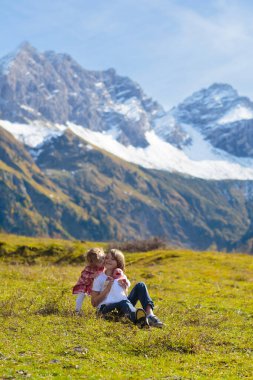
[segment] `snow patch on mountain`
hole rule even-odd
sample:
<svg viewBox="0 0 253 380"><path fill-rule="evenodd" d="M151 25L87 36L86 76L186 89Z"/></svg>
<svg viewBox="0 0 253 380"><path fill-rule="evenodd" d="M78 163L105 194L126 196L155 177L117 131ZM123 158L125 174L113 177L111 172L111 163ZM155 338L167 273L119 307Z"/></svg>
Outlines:
<svg viewBox="0 0 253 380"><path fill-rule="evenodd" d="M146 132L145 136L150 145L146 148L136 148L132 146L127 147L114 140L113 136L108 133L103 133L95 132L72 123L68 123L68 127L76 134L90 143L95 145L125 160L147 168L166 170L172 172L177 172L205 179L214 179L218 180L229 179L240 179L242 180L253 179L253 159L238 159L226 153L220 152L216 149L212 150L211 146L206 145L201 148L193 144L190 151L192 159L183 151L178 149L160 138L152 131ZM196 153L202 151L203 156L206 152L208 146L208 159L202 159L200 162L200 157ZM199 142L203 143L203 138L199 137Z"/></svg>
<svg viewBox="0 0 253 380"><path fill-rule="evenodd" d="M130 120L134 121L138 121L141 119L141 115L144 114L144 113L140 106L138 99L137 99L133 97L127 100L123 103L118 103L110 104L110 106L107 106L103 107L103 111L106 112L111 112L113 111L117 113L121 114L125 116Z"/></svg>
<svg viewBox="0 0 253 380"><path fill-rule="evenodd" d="M67 128L90 144L105 150L126 161L148 168L181 173L200 178L221 180L226 179L235 179L246 180L253 179L253 159L243 158L237 158L224 152L214 148L205 140L201 134L189 125L183 125L187 132L192 138L193 142L190 146L186 147L182 150L178 149L169 143L164 141L153 131L146 132L145 136L149 144L146 148L139 148L132 146L126 146L115 140L116 130L97 132L69 122L65 125L54 124L38 121L28 124L11 123L7 121L0 120L0 125L10 132L21 142L31 147L39 147L43 150L43 142L54 137L60 136Z"/></svg>
<svg viewBox="0 0 253 380"><path fill-rule="evenodd" d="M190 137L192 142L186 146L182 148L185 153L190 159L195 161L208 160L215 161L219 160L226 161L231 161L234 159L224 152L214 148L208 141L204 139L204 136L200 132L200 131L195 128L191 125L186 124L182 124L182 126Z"/></svg>
<svg viewBox="0 0 253 380"><path fill-rule="evenodd" d="M246 120L253 119L253 109L251 109L242 105L237 105L236 107L232 109L226 114L216 122L219 124L226 124L231 123L242 120Z"/></svg>
<svg viewBox="0 0 253 380"><path fill-rule="evenodd" d="M159 118L156 118L154 121L154 129L156 133L159 136L164 139L176 128L176 121L172 114L168 113L164 116Z"/></svg>
<svg viewBox="0 0 253 380"><path fill-rule="evenodd" d="M31 147L35 147L41 144L50 138L58 136L62 134L66 128L66 126L62 126L58 124L52 124L48 122L43 122L38 120L33 122L32 124L12 123L8 121L4 120L0 120L0 125L14 136L18 140L22 142L22 143Z"/></svg>
<svg viewBox="0 0 253 380"><path fill-rule="evenodd" d="M183 129L181 124L177 122L172 112L169 112L165 114L155 118L153 121L154 131L161 139L166 141L179 148L183 148L181 147L188 144L191 142L191 138L184 128Z"/></svg>

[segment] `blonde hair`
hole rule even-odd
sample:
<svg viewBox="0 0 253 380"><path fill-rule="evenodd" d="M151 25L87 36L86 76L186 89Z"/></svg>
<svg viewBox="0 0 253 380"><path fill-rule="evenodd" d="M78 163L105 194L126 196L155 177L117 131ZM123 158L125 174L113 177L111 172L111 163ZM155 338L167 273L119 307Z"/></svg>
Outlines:
<svg viewBox="0 0 253 380"><path fill-rule="evenodd" d="M107 253L110 253L113 259L117 261L117 267L123 270L125 269L125 258L123 252L119 251L121 250L115 249L109 249L111 250Z"/></svg>
<svg viewBox="0 0 253 380"><path fill-rule="evenodd" d="M91 248L86 254L86 260L88 264L96 266L94 265L96 265L100 262L101 258L105 256L104 250L101 248Z"/></svg>

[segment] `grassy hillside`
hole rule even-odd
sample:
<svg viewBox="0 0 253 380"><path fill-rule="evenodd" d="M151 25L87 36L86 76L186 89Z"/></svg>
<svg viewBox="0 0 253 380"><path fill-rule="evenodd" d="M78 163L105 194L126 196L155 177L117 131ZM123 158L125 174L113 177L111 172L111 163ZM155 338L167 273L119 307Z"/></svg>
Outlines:
<svg viewBox="0 0 253 380"><path fill-rule="evenodd" d="M142 238L147 238L151 236L160 236L164 237L173 244L199 249L210 249L227 250L228 246L238 240L247 232L250 222L249 210L244 193L240 186L240 181L207 181L158 170L145 169L124 161L109 153L84 142L70 131L55 139L47 141L43 146L43 151L39 156L36 162L45 175L75 203L84 209L98 221L98 230L101 236L87 235L96 240L118 240ZM82 234L78 234L70 234L78 238L82 238Z"/></svg>
<svg viewBox="0 0 253 380"><path fill-rule="evenodd" d="M162 330L154 329L141 330L127 321L109 321L96 318L88 299L84 306L84 312L82 316L73 315L74 297L71 293L71 288L77 279L82 268L81 263L74 265L72 263L82 259L82 252L93 243L84 243L9 237L1 234L0 239L2 248L0 262L1 279L0 286L0 377L4 379L19 379L23 378L42 379L184 379L252 379L253 367L253 340L252 336L253 320L253 265L251 256L177 250L169 250L127 254L127 273L133 284L141 279L146 282L156 305L156 314L167 324ZM37 252L37 258L31 261L28 252ZM54 247L50 255L41 254L48 251L48 247ZM28 249L18 250L20 246L34 248L38 251Z"/></svg>
<svg viewBox="0 0 253 380"><path fill-rule="evenodd" d="M73 237L85 239L89 236L96 239L102 240L100 233L108 229L105 223L101 222L93 215L88 215L87 210L81 207L77 204L51 181L38 167L34 162L30 154L26 151L25 146L14 138L10 133L6 131L0 126L0 224L1 230L11 233L26 234L32 236L50 236L55 238L59 237L72 239ZM97 228L99 223L100 229Z"/></svg>
<svg viewBox="0 0 253 380"><path fill-rule="evenodd" d="M34 238L0 233L0 262L8 263L13 265L18 264L24 264L29 265L42 264L46 265L51 264L76 264L84 262L84 255L87 250L94 246L94 242L82 241L77 241L43 238ZM99 246L105 247L106 243L99 243Z"/></svg>

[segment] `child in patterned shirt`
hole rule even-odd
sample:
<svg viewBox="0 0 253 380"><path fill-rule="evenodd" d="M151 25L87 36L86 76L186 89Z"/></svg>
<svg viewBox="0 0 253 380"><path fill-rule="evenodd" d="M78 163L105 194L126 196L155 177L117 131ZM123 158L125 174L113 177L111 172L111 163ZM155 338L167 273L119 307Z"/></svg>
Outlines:
<svg viewBox="0 0 253 380"><path fill-rule="evenodd" d="M80 313L85 296L88 295L90 296L94 279L96 277L104 271L104 263L105 255L103 249L99 248L91 248L86 254L86 260L88 265L85 267L81 273L81 275L76 284L73 288L72 293L77 296L76 299L76 306L75 311Z"/></svg>

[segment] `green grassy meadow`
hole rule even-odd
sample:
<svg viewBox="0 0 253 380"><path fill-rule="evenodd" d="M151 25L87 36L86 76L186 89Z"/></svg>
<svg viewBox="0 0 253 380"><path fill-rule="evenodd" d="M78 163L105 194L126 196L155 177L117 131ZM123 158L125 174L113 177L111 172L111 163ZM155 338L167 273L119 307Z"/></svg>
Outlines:
<svg viewBox="0 0 253 380"><path fill-rule="evenodd" d="M71 291L83 267L83 255L89 247L103 245L96 243L37 239L0 235L0 379L152 379L169 379L173 380L198 379L253 379L253 256L241 254L226 254L213 252L194 252L180 249L160 250L144 253L126 253L127 268L126 272L133 285L138 281L145 281L156 306L155 312L166 324L162 330L153 328L141 330L126 320L114 321L97 318L88 298L84 304L83 315L78 316L73 313L75 301Z"/></svg>

